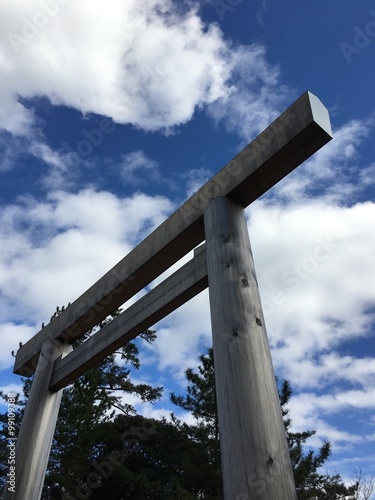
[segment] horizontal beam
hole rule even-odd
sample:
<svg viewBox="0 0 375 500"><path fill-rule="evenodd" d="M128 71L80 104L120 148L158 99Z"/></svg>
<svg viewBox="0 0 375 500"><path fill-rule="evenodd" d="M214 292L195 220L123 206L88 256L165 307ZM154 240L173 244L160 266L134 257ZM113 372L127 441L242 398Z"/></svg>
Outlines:
<svg viewBox="0 0 375 500"><path fill-rule="evenodd" d="M208 287L206 257L206 252L201 248L196 253L194 258L161 283L88 339L80 345L64 358L58 359L55 363L50 384L50 389L56 391L64 387L119 348L156 323L206 288Z"/></svg>
<svg viewBox="0 0 375 500"><path fill-rule="evenodd" d="M134 249L50 323L19 349L16 356L14 372L27 377L34 372L43 342L48 339L59 339L66 343L72 343L83 335L204 240L203 217L204 210L210 200L219 196L230 196L246 207L264 193L325 144L332 138L328 112L319 99L309 92L306 92L196 193Z"/></svg>

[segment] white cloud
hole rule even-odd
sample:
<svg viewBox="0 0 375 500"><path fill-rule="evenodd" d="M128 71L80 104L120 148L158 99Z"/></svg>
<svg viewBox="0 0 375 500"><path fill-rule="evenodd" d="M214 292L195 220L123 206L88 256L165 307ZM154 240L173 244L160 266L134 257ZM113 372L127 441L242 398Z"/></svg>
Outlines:
<svg viewBox="0 0 375 500"><path fill-rule="evenodd" d="M187 173L182 176L187 182L187 198L190 197L200 188L213 176L213 172L206 168L196 168L191 170Z"/></svg>
<svg viewBox="0 0 375 500"><path fill-rule="evenodd" d="M0 319L3 331L2 340L14 349L18 348L18 341L24 341L35 333L35 323L47 322L57 305L67 304L75 299L123 257L137 243L163 221L173 208L173 203L162 197L149 197L141 193L125 199L120 199L110 193L85 190L75 194L60 192L52 192L44 203L30 197L22 199L16 204L6 207L1 214L0 233L1 247L0 260L0 298L1 308ZM30 326L12 325L13 317L23 324Z"/></svg>
<svg viewBox="0 0 375 500"><path fill-rule="evenodd" d="M78 172L75 167L79 165L90 165L92 159L80 156L78 152L63 146L58 150L54 150L46 143L41 131L36 132L37 139L29 139L19 135L14 137L9 133L0 130L0 172L6 172L17 167L18 163L20 164L31 156L43 162L45 167L47 167L41 177L35 182L49 190L65 189L73 187Z"/></svg>
<svg viewBox="0 0 375 500"><path fill-rule="evenodd" d="M173 375L175 381L185 387L186 381L184 373L187 368L196 366L198 363L197 358L204 350L203 346L210 345L211 337L208 297L208 293L205 291L200 294L171 314L164 320L155 326L157 333L157 341L151 346L147 347L147 354L148 362L156 362L158 366L159 370L169 370Z"/></svg>
<svg viewBox="0 0 375 500"><path fill-rule="evenodd" d="M24 147L21 140L12 140L10 134L5 133L1 134L0 132L0 173L6 172L10 170L15 166L20 149Z"/></svg>
<svg viewBox="0 0 375 500"><path fill-rule="evenodd" d="M169 0L130 0L126 2L113 0L108 4L94 0L22 0L16 4L7 0L3 2L0 29L3 35L0 41L0 149L3 153L0 168L1 172L9 170L15 165L15 157L31 154L49 166L40 185L50 190L70 188L76 174L72 167L91 160L77 151L65 151L63 144L54 151L49 145L42 130L43 122L35 115L32 98L45 97L54 105L63 105L77 109L84 115L94 113L112 118L114 122L131 125L147 130L169 130L191 119L196 109L228 93L227 81L232 67L232 51L217 25L206 26L202 21L196 6L189 9L177 5ZM125 158L124 175L134 183L141 178L129 163L129 158ZM148 163L147 168L156 175L156 169ZM20 143L20 137L27 139Z"/></svg>
<svg viewBox="0 0 375 500"><path fill-rule="evenodd" d="M37 142L36 141L31 143L30 147L30 151L34 156L39 157L47 164L55 168L64 170L66 168L66 164L59 154L54 151L47 145L43 143Z"/></svg>
<svg viewBox="0 0 375 500"><path fill-rule="evenodd" d="M120 169L123 180L126 185L140 185L157 181L159 178L158 165L156 161L151 159L142 151L138 150L123 155Z"/></svg>
<svg viewBox="0 0 375 500"><path fill-rule="evenodd" d="M174 126L190 119L196 106L211 102L227 93L226 81L230 73L230 52L217 25L204 26L196 9L183 11L169 0L111 1L110 5L98 1L54 2L56 10L54 15L48 15L43 8L43 2L22 0L16 4L7 0L2 9L1 29L4 34L0 48L0 71L2 75L2 110L0 126L15 134L26 134L34 120L33 115L18 100L18 96L25 98L44 95L54 103L71 106L85 113L95 113L111 117L119 123L129 123L150 130Z"/></svg>
<svg viewBox="0 0 375 500"><path fill-rule="evenodd" d="M352 120L333 131L334 138L302 165L275 186L271 192L264 197L273 203L278 202L296 205L307 197L314 198L318 195L321 200L324 194L326 202L332 204L351 204L364 187L375 183L375 171L374 164L364 165L360 155L359 148L373 130L375 121L371 117L364 120ZM359 179L353 184L353 178Z"/></svg>
<svg viewBox="0 0 375 500"><path fill-rule="evenodd" d="M4 34L0 42L0 76L2 83L0 94L0 129L14 135L7 147L7 155L0 168L7 171L13 164L12 159L21 144L15 142L17 137L26 137L31 143L22 144L22 153L34 155L50 167L42 182L47 189L66 188L70 186L73 166L89 160L78 151L65 151L63 145L53 152L42 131L43 123L35 114L33 107L33 97L46 97L53 105L64 105L80 111L83 116L93 113L111 118L115 123L126 124L149 131L161 130L167 133L192 118L196 109L207 109L210 116L247 139L266 126L286 103L286 90L279 82L279 70L266 62L264 49L261 45L237 46L226 40L217 23L205 25L199 14L199 3L191 2L183 5L167 0L113 0L108 4L94 0L21 0L17 3L7 0L3 2L0 28ZM139 181L140 177L132 178L136 171L126 164L125 173L131 181Z"/></svg>
<svg viewBox="0 0 375 500"><path fill-rule="evenodd" d="M257 44L247 46L239 46L233 54L233 70L231 76L231 92L220 97L208 106L208 114L218 122L223 122L228 130L237 134L247 143L268 126L280 113L290 101L295 92L280 83L280 71L278 67L270 65L266 60L266 52L264 46Z"/></svg>
<svg viewBox="0 0 375 500"><path fill-rule="evenodd" d="M267 4L266 0L262 0L258 11L256 15L257 22L261 25L265 24L264 23L264 18L267 8Z"/></svg>
<svg viewBox="0 0 375 500"><path fill-rule="evenodd" d="M282 204L273 206L260 202L252 206L249 226L268 331L274 351L275 363L278 370L282 368L293 384L304 386L316 386L329 376L328 367L315 366L322 362L328 363L329 358L316 359L317 355L322 356L339 347L343 342L369 336L374 317L369 309L375 295L375 285L367 278L375 272L375 263L372 256L375 246L375 237L372 229L375 218L375 204L368 202L346 207L331 205L316 200L286 209ZM336 369L334 365L330 368L336 378ZM345 373L350 379L350 372Z"/></svg>
<svg viewBox="0 0 375 500"><path fill-rule="evenodd" d="M14 358L11 353L19 348L19 342L24 343L35 334L35 327L32 325L28 325L26 321L20 325L13 322L1 322L0 325L0 370L10 369L14 363ZM9 386L4 386L0 389L6 392L7 391L13 390L13 383ZM17 392L21 392L19 388Z"/></svg>
<svg viewBox="0 0 375 500"><path fill-rule="evenodd" d="M6 397L9 393L20 393L22 394L23 385L22 384L18 384L12 383L11 384L1 385L0 388L0 392L3 392ZM6 406L6 404L4 400L0 399L0 404Z"/></svg>
<svg viewBox="0 0 375 500"><path fill-rule="evenodd" d="M288 405L294 432L301 432L307 429L316 430L316 435L309 439L309 445L317 447L325 440L329 440L335 452L342 450L354 449L354 445L358 443L372 443L375 439L375 433L366 434L363 429L371 429L368 422L364 427L361 423L361 418L366 420L366 416L374 410L374 388L365 391L341 390L338 386L334 392L324 394L316 392L303 392L292 396ZM357 426L352 430L344 430L341 423L345 421L357 421ZM340 418L341 422L336 422L336 418Z"/></svg>

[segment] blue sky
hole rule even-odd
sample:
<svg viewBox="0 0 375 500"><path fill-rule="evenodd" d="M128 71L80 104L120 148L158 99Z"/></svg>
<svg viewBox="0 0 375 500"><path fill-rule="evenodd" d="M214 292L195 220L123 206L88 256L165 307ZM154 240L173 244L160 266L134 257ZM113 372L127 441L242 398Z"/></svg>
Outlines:
<svg viewBox="0 0 375 500"><path fill-rule="evenodd" d="M317 95L330 111L335 139L246 210L276 374L289 379L295 392L290 405L295 430L317 429L311 444L318 447L324 438L332 441L333 453L329 466L349 478L354 467L361 467L366 474L374 475L375 408L374 317L375 126L375 9L372 2L244 0L171 1L70 0L4 0L0 22L0 360L1 388L7 391L21 386L20 378L12 373L12 352L34 335L59 305L70 303L106 272L307 89ZM142 348L143 369L136 374L138 379L165 385L165 398L153 407L136 406L146 415L159 416L169 411L169 390L184 391L184 369L196 366L198 357L211 343L208 296L206 291L155 326L159 337L153 348Z"/></svg>

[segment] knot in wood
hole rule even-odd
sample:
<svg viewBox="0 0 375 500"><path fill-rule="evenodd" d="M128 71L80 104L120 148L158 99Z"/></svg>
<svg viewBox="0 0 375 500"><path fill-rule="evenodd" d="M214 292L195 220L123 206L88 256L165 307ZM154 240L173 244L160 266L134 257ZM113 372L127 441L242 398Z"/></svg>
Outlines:
<svg viewBox="0 0 375 500"><path fill-rule="evenodd" d="M249 286L249 282L246 276L245 275L242 279L242 283L243 287L247 287Z"/></svg>
<svg viewBox="0 0 375 500"><path fill-rule="evenodd" d="M256 322L258 326L262 326L262 320L261 322L260 318L256 318Z"/></svg>

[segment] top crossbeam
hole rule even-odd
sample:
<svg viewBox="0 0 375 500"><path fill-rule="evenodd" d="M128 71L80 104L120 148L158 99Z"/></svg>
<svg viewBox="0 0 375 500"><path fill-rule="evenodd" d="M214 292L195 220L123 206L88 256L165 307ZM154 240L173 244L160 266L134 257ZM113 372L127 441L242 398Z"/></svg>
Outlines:
<svg viewBox="0 0 375 500"><path fill-rule="evenodd" d="M135 248L59 315L19 349L16 356L14 372L27 377L34 373L43 343L48 339L58 339L66 343L72 343L101 321L204 240L203 216L204 210L210 200L220 196L228 196L238 201L245 207L258 198L329 141L332 137L328 111L317 97L307 91L291 106L166 220Z"/></svg>

